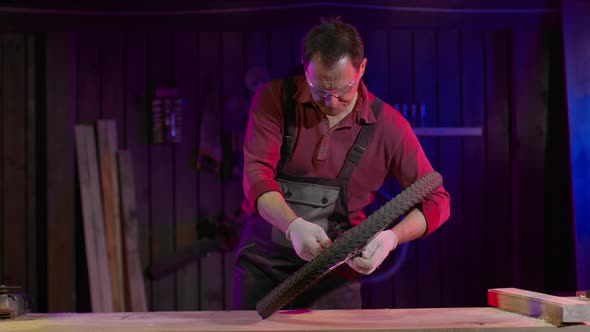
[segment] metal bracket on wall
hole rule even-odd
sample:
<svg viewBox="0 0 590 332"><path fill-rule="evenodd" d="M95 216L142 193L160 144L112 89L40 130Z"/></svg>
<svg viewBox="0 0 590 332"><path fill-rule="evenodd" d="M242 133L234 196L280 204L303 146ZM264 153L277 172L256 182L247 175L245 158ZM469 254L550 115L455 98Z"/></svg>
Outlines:
<svg viewBox="0 0 590 332"><path fill-rule="evenodd" d="M426 118L427 111L426 108L426 104L422 103L414 103L410 104L394 104L393 107L397 110L408 120L417 136L483 136L483 129L480 127L433 127L423 126L427 123Z"/></svg>
<svg viewBox="0 0 590 332"><path fill-rule="evenodd" d="M413 129L417 136L483 136L483 131L481 127L418 127Z"/></svg>

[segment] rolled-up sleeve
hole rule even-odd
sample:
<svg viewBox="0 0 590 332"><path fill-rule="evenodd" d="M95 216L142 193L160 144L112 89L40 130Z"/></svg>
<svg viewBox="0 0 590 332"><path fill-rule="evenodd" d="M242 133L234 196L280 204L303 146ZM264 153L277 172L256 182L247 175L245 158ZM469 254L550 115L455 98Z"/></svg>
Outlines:
<svg viewBox="0 0 590 332"><path fill-rule="evenodd" d="M251 104L247 128L245 133L243 150L244 154L243 186L248 212L256 212L256 201L264 193L270 191L280 191L278 184L275 179L276 173L276 166L280 157L280 149L282 141L283 124L282 107L282 84L278 81L273 81L261 86L256 93Z"/></svg>
<svg viewBox="0 0 590 332"><path fill-rule="evenodd" d="M433 170L433 169L422 148L415 134L409 125L401 126L401 132L393 156L390 167L391 174L397 178L403 188L406 188L419 179ZM425 217L427 222L427 229L424 236L428 235L440 227L450 217L450 196L443 186L441 186L422 202L421 210Z"/></svg>

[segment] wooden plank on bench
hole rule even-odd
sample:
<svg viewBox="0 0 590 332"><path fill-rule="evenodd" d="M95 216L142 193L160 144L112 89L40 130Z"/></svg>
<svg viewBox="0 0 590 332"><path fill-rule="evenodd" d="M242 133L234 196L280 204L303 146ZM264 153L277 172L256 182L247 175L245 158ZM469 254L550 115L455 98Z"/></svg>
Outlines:
<svg viewBox="0 0 590 332"><path fill-rule="evenodd" d="M499 288L488 290L488 305L501 309L525 315L542 319L553 324L560 325L564 323L569 323L590 322L590 302L556 296L514 288Z"/></svg>

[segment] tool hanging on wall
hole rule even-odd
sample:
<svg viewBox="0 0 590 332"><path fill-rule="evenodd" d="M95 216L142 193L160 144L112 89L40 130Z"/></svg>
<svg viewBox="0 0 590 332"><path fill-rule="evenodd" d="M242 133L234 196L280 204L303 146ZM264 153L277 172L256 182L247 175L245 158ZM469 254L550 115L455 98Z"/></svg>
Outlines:
<svg viewBox="0 0 590 332"><path fill-rule="evenodd" d="M219 102L219 93L216 89L214 83L201 97L202 103L199 111L200 135L199 147L193 157L196 170L219 174L223 179L238 179L242 176L243 162L243 139L247 123L250 103L257 89L264 83L270 80L270 75L266 67L254 66L247 71L244 77L244 89L235 89L226 93L221 99L222 105L221 113L224 121L220 121Z"/></svg>
<svg viewBox="0 0 590 332"><path fill-rule="evenodd" d="M223 111L224 117L232 120L224 122L223 126L222 147L222 151L223 165L221 170L223 178L231 178L238 179L242 177L243 163L243 139L247 125L249 109L250 104L254 95L260 86L270 80L270 74L266 68L259 66L253 66L244 74L244 81L245 91L241 90L235 90L224 97Z"/></svg>
<svg viewBox="0 0 590 332"><path fill-rule="evenodd" d="M249 69L245 75L244 82L246 86L250 92L255 93L260 86L261 85L270 80L270 75L269 71L265 68L260 66L254 66Z"/></svg>
<svg viewBox="0 0 590 332"><path fill-rule="evenodd" d="M157 144L168 143L180 143L182 140L182 128L184 108L184 101L181 97L177 88L167 88L161 87L155 89L152 104L152 142Z"/></svg>
<svg viewBox="0 0 590 332"><path fill-rule="evenodd" d="M217 216L202 216L196 224L199 239L190 245L178 249L173 254L166 256L157 258L151 265L146 268L145 273L150 280L158 280L207 255L214 252L230 252L236 249L245 221L245 214L242 213L241 209L237 209L230 214L224 214Z"/></svg>
<svg viewBox="0 0 590 332"><path fill-rule="evenodd" d="M199 145L195 152L194 161L193 163L198 171L210 173L219 174L223 157L222 152L219 124L221 120L219 108L218 91L217 87L212 78L210 84L205 84L208 88L199 93L200 106L198 110L199 136Z"/></svg>
<svg viewBox="0 0 590 332"><path fill-rule="evenodd" d="M224 103L224 117L232 120L223 123L222 150L223 161L222 172L223 178L227 179L232 178L236 179L241 178L243 167L243 139L247 123L250 100L242 94L236 93L225 98Z"/></svg>

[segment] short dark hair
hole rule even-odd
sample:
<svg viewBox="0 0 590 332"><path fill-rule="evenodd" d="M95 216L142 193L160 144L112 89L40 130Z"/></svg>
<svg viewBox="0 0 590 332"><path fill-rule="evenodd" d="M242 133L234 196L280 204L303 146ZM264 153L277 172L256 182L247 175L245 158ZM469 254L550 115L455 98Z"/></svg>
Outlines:
<svg viewBox="0 0 590 332"><path fill-rule="evenodd" d="M311 28L303 40L301 51L301 56L303 64L307 69L308 64L317 53L324 64L330 66L346 56L350 57L352 64L358 70L364 58L364 45L361 37L357 29L352 25L343 22L340 17L331 19L322 19L321 23Z"/></svg>

